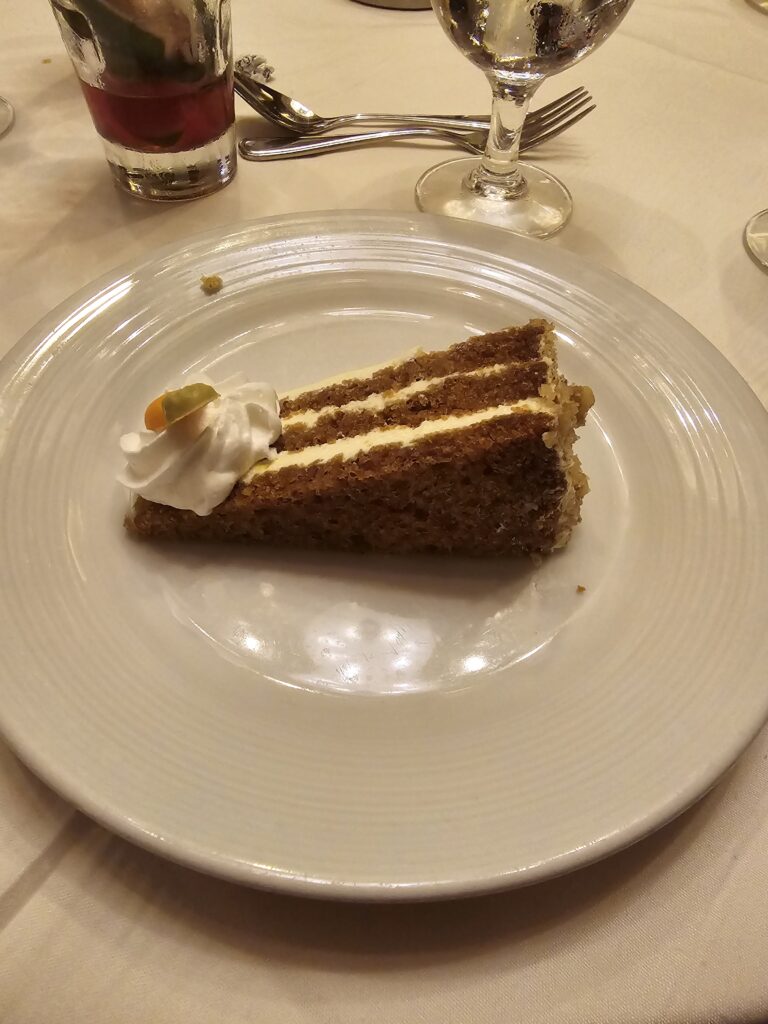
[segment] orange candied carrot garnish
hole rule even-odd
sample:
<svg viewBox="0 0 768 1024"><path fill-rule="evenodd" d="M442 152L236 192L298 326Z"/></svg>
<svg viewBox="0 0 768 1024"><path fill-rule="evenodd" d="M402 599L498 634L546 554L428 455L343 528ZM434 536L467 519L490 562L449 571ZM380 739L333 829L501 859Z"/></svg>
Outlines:
<svg viewBox="0 0 768 1024"><path fill-rule="evenodd" d="M187 385L179 389L168 391L151 402L145 412L144 420L146 429L155 432L159 432L218 398L219 394L211 385L200 383Z"/></svg>

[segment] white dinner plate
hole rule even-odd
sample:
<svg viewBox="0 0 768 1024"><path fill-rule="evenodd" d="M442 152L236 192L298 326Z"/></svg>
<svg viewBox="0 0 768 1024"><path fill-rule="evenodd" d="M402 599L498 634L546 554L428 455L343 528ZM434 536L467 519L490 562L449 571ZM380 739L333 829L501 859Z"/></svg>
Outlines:
<svg viewBox="0 0 768 1024"><path fill-rule="evenodd" d="M228 234L208 234L102 279L55 311L20 343L0 366L0 727L23 759L53 786L103 824L160 854L232 879L306 894L380 899L445 896L532 882L595 860L647 834L702 796L742 751L767 717L768 416L740 377L692 327L633 285L562 250L453 220L366 212L304 215L255 222ZM557 323L563 368L572 381L592 385L598 398L578 447L593 486L570 546L536 566L526 559L395 558L224 547L159 545L129 539L121 525L127 499L117 482L120 433L138 426L145 404L170 381L199 368L220 377L239 369L282 390L394 356L415 346L438 347L533 316L547 316ZM219 295L204 296L199 277L216 272L225 282Z"/></svg>

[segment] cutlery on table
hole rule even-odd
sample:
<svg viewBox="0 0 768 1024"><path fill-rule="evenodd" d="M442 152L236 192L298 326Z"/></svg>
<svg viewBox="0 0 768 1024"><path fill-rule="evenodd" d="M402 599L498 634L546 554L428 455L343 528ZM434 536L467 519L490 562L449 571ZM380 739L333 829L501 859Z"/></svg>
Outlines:
<svg viewBox="0 0 768 1024"><path fill-rule="evenodd" d="M357 113L332 117L321 117L304 104L280 92L241 68L235 71L235 90L240 96L269 121L299 135L318 135L353 125L380 124L442 128L451 128L459 130L487 129L489 125L489 116L459 115L373 114ZM582 86L569 92L529 115L528 119L552 116L578 108L585 103L591 102L591 96ZM250 58L241 58L236 64L243 66Z"/></svg>
<svg viewBox="0 0 768 1024"><path fill-rule="evenodd" d="M243 139L239 145L239 153L245 160L260 161L312 156L370 144L405 139L431 139L455 145L478 156L484 151L488 130L465 133L430 127L411 126L345 135L303 139ZM584 104L579 104L578 108L537 119L536 114L530 115L522 129L521 152L527 151L560 134L579 121L596 107L586 91Z"/></svg>

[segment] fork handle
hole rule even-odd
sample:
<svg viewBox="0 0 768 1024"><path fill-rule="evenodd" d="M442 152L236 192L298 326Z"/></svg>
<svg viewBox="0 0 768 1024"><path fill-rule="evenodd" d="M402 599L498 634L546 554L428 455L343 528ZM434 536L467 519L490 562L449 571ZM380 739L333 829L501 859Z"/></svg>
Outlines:
<svg viewBox="0 0 768 1024"><path fill-rule="evenodd" d="M247 160L270 160L317 155L394 139L427 138L455 144L473 153L477 153L478 149L459 133L427 127L412 127L359 133L348 135L306 139L261 139L241 140L239 147L240 155Z"/></svg>

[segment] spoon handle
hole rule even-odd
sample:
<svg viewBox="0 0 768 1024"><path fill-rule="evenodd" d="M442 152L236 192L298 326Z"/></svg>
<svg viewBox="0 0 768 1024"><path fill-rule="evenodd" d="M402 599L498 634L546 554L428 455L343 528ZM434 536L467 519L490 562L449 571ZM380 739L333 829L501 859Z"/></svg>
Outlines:
<svg viewBox="0 0 768 1024"><path fill-rule="evenodd" d="M357 113L328 118L323 130L332 130L363 125L391 125L428 127L458 130L488 130L490 121L489 116L471 115L418 115Z"/></svg>
<svg viewBox="0 0 768 1024"><path fill-rule="evenodd" d="M482 148L465 136L457 133L426 127L411 127L360 133L350 135L305 139L243 139L239 145L239 152L244 159L258 161L310 156L396 139L424 138L437 140L457 145L473 153L480 153Z"/></svg>

